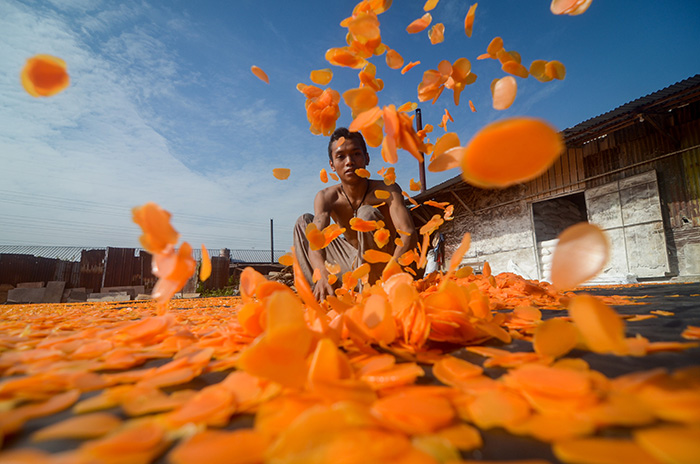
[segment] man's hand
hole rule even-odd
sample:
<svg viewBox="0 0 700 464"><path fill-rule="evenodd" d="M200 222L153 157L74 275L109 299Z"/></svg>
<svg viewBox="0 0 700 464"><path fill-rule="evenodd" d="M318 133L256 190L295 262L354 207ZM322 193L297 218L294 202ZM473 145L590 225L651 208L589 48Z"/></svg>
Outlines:
<svg viewBox="0 0 700 464"><path fill-rule="evenodd" d="M318 302L321 302L326 299L327 296L335 294L333 287L329 284L326 275L320 279L318 281L315 285L313 291L314 295Z"/></svg>

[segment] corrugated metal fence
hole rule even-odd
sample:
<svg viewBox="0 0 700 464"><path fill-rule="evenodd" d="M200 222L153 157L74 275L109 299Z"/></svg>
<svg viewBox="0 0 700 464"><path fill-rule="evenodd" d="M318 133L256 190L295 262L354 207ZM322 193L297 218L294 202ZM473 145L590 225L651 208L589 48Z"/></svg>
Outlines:
<svg viewBox="0 0 700 464"><path fill-rule="evenodd" d="M113 247L81 250L79 261L75 260L77 256L74 247L28 247L0 246L0 284L16 285L25 282L37 282L62 281L66 282L66 288L84 288L89 292L98 292L102 287L144 286L149 292L157 280L151 271L152 256L142 249ZM208 290L223 288L229 284L230 266L235 265L269 263L271 256L270 250L238 250L222 249L209 251L212 255L212 275L203 288ZM201 263L201 249L197 249L192 252L196 261ZM273 254L275 261L286 252L282 250L275 250Z"/></svg>

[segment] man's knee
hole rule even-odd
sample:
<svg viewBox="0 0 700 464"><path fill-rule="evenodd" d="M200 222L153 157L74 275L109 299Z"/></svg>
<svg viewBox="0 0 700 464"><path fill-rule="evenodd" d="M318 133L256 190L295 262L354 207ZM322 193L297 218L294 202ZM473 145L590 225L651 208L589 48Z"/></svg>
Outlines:
<svg viewBox="0 0 700 464"><path fill-rule="evenodd" d="M357 211L357 217L361 219L367 221L378 220L382 220L385 218L379 210L380 209L369 205L362 205Z"/></svg>
<svg viewBox="0 0 700 464"><path fill-rule="evenodd" d="M295 225L295 229L302 230L300 231L305 232L307 225L314 221L314 217L313 215L309 213L305 213L298 218Z"/></svg>

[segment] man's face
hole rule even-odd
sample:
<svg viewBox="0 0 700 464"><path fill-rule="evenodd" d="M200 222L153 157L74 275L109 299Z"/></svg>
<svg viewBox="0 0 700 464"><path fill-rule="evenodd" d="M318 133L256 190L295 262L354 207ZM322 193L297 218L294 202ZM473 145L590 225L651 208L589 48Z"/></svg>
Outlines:
<svg viewBox="0 0 700 464"><path fill-rule="evenodd" d="M342 181L349 182L355 182L361 178L355 174L355 169L364 168L369 162L369 156L364 153L360 145L354 139L347 139L343 140L337 140L332 143L332 157L329 161L331 169L336 172Z"/></svg>

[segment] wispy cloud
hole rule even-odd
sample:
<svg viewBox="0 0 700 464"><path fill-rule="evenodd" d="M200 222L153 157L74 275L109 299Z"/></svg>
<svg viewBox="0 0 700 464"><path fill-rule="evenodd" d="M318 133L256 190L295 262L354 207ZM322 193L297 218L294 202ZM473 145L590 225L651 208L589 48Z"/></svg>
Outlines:
<svg viewBox="0 0 700 464"><path fill-rule="evenodd" d="M77 245L136 245L136 234L128 213L130 207L153 199L174 212L174 223L181 219L183 236L208 238L211 246L246 247L266 247L268 222L280 209L268 210L260 205L280 205L291 214L282 216L278 222L289 228L303 201L284 194L285 186L272 179L270 160L280 160L285 138L265 137L266 128L275 126L277 111L258 98L222 119L218 101L207 102L182 90L200 84L198 74L189 74L181 65L182 58L168 45L169 35L161 30L175 21L183 29L182 18L153 24L146 22L149 6L140 12L134 4L120 5L95 15L93 20L76 29L72 14L90 7L86 3L61 4L61 10L49 14L10 0L0 7L0 28L5 32L0 40L0 60L7 64L0 73L0 151L4 154L0 180L4 192L19 194L0 204L3 212L16 218L38 217L39 222L15 221L11 227L0 226L3 242L34 240L39 244L69 243ZM37 53L52 53L67 60L73 83L67 91L50 99L33 99L20 88L17 75L26 58ZM232 159L219 158L227 137ZM292 237L280 236L278 245L288 247ZM46 200L26 203L26 193ZM66 209L47 199L52 198L63 198ZM195 155L199 150L208 151L212 162L206 163L207 154ZM116 214L114 207L122 207L122 214ZM79 224L93 224L81 231Z"/></svg>

